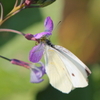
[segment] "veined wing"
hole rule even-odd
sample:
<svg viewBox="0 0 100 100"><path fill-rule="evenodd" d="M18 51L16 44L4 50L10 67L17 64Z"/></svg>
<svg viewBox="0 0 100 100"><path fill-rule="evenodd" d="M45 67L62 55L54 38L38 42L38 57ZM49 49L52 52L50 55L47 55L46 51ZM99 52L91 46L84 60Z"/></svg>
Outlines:
<svg viewBox="0 0 100 100"><path fill-rule="evenodd" d="M85 64L80 60L78 59L80 58L78 58L72 53L68 50L60 46L55 46L56 49L60 57L66 66L67 69L70 75L71 79L72 82L74 87L84 87L88 85L88 83L87 78L90 73L91 75L91 72ZM68 65L69 63L69 67Z"/></svg>
<svg viewBox="0 0 100 100"><path fill-rule="evenodd" d="M55 88L63 92L64 93L68 93L74 88L72 83L70 79L70 75L67 69L66 68L65 64L64 63L60 57L58 53L57 51L56 53L56 50L52 48L47 45L46 46L45 50L46 48L45 57L47 63L46 64L46 72L49 78L50 82L51 85Z"/></svg>
<svg viewBox="0 0 100 100"><path fill-rule="evenodd" d="M61 46L57 45L55 45L55 49L61 53L63 55L69 59L71 60L69 61L72 61L80 71L82 71L84 75L83 69L85 72L86 73L87 73L85 77L88 77L91 73L90 69L76 56L71 52L67 49Z"/></svg>

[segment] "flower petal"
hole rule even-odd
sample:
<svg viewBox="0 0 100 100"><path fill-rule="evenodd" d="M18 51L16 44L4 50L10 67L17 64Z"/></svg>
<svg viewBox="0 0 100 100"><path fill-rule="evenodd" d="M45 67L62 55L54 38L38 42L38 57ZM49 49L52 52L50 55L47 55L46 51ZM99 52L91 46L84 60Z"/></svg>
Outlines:
<svg viewBox="0 0 100 100"><path fill-rule="evenodd" d="M45 69L45 68L44 64L40 61L37 63L40 64L41 67L37 67L42 71L42 75L46 74Z"/></svg>
<svg viewBox="0 0 100 100"><path fill-rule="evenodd" d="M39 39L45 36L48 36L52 34L53 33L47 32L40 32L42 33L38 33L34 35L35 40L36 39Z"/></svg>
<svg viewBox="0 0 100 100"><path fill-rule="evenodd" d="M44 44L40 43L39 45L34 46L30 52L29 56L29 60L34 63L39 62L43 55L44 51Z"/></svg>
<svg viewBox="0 0 100 100"><path fill-rule="evenodd" d="M45 32L52 32L53 28L53 22L50 17L47 17L44 22L45 30Z"/></svg>
<svg viewBox="0 0 100 100"><path fill-rule="evenodd" d="M41 79L44 74L47 74L45 72L45 68L43 63L41 62L39 62L40 66L41 67L38 67L34 65L31 66L31 76L30 81L33 83L39 83L43 81L43 79Z"/></svg>
<svg viewBox="0 0 100 100"><path fill-rule="evenodd" d="M43 81L44 80L40 78L42 77L37 76L35 72L32 70L31 69L31 73L30 82L33 83L39 83ZM43 72L38 72L38 74L41 74Z"/></svg>

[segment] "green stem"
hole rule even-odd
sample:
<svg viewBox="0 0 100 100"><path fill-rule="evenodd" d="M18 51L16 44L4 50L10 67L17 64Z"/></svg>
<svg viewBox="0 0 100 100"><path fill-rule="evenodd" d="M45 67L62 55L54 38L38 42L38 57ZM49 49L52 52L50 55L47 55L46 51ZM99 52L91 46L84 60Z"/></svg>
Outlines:
<svg viewBox="0 0 100 100"><path fill-rule="evenodd" d="M11 59L4 57L0 55L0 57L6 60L11 61Z"/></svg>

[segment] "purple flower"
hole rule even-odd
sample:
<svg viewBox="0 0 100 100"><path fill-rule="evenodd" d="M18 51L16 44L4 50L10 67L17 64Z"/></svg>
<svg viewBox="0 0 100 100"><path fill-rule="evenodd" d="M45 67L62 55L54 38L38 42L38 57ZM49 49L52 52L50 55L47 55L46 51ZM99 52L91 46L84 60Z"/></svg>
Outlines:
<svg viewBox="0 0 100 100"><path fill-rule="evenodd" d="M51 35L52 35L53 26L53 22L50 17L47 17L44 22L45 30L44 32L38 33L33 36L35 39L39 39L43 37L47 37Z"/></svg>
<svg viewBox="0 0 100 100"><path fill-rule="evenodd" d="M39 62L43 55L45 47L45 45L42 40L45 40L48 36L52 35L53 26L53 22L50 17L47 17L44 22L45 30L44 32L38 33L34 35L33 36L34 40L36 40L39 44L33 47L29 54L29 60L34 63ZM32 41L32 38L30 34L31 39Z"/></svg>
<svg viewBox="0 0 100 100"><path fill-rule="evenodd" d="M35 66L35 64L30 64L16 59L12 59L11 62L13 64L17 65L22 66L31 70L30 81L30 82L35 83L39 83L43 81L43 79L41 79L44 74L45 74L45 70L44 65L41 61L40 63L39 61L40 67Z"/></svg>
<svg viewBox="0 0 100 100"><path fill-rule="evenodd" d="M44 74L45 74L45 71L44 64L41 62L36 63L40 65L38 67L34 64L29 63L25 62L15 59L9 59L0 55L0 57L6 60L11 61L9 62L15 65L18 65L24 67L28 69L30 69L31 73L30 78L30 82L35 83L39 83L43 81L43 79L41 79Z"/></svg>
<svg viewBox="0 0 100 100"><path fill-rule="evenodd" d="M36 63L37 61L38 63L40 59L41 59L44 52L44 44L40 43L39 45L34 46L30 52L29 56L30 54L29 59L30 61Z"/></svg>
<svg viewBox="0 0 100 100"><path fill-rule="evenodd" d="M12 59L11 62L13 64L17 65L22 66L31 70L30 81L30 82L35 83L39 83L43 81L43 79L41 79L44 74L45 74L45 70L44 65L41 61L40 63L39 61L40 67L35 66L34 64L30 64L16 59Z"/></svg>
<svg viewBox="0 0 100 100"><path fill-rule="evenodd" d="M34 65L31 66L31 75L30 82L33 83L39 83L43 81L43 79L41 79L42 77L45 73L45 68L43 63L41 62L39 62L41 67L38 67Z"/></svg>
<svg viewBox="0 0 100 100"><path fill-rule="evenodd" d="M53 22L50 17L47 17L44 22L45 30L45 32L52 32L53 28Z"/></svg>

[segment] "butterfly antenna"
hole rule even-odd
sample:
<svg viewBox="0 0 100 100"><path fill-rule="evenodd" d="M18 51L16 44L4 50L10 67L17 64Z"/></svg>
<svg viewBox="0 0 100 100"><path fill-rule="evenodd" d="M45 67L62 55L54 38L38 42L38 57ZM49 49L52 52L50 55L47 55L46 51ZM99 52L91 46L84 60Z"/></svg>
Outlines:
<svg viewBox="0 0 100 100"><path fill-rule="evenodd" d="M61 21L59 21L54 29L54 30L60 25Z"/></svg>

